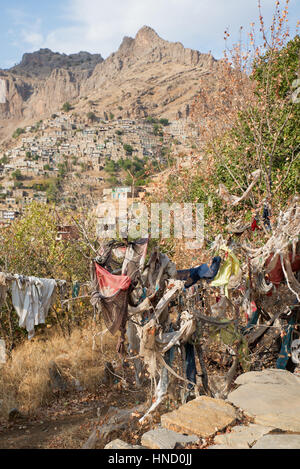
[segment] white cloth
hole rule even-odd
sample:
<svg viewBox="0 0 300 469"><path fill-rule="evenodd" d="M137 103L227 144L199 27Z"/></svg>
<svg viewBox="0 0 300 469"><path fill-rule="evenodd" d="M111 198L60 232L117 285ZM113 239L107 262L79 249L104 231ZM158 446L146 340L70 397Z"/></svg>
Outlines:
<svg viewBox="0 0 300 469"><path fill-rule="evenodd" d="M175 345L179 345L181 342L185 344L196 330L196 322L193 314L191 314L187 311L181 312L181 319L180 328L178 331L166 333L162 334L161 337L157 336L156 339L157 344L161 345L166 344L162 350L163 353L165 353L169 350Z"/></svg>
<svg viewBox="0 0 300 469"><path fill-rule="evenodd" d="M4 273L0 272L0 308L5 301L6 299L6 297L8 287L6 281L6 276Z"/></svg>
<svg viewBox="0 0 300 469"><path fill-rule="evenodd" d="M21 276L16 276L16 278L12 283L12 302L19 317L19 326L25 328L28 332L28 339L31 339L34 335L34 327L39 324L44 324L55 293L56 281L52 279L41 279L34 277L29 277L24 280Z"/></svg>
<svg viewBox="0 0 300 469"><path fill-rule="evenodd" d="M5 341L1 339L0 340L0 364L2 364L6 363L6 352Z"/></svg>

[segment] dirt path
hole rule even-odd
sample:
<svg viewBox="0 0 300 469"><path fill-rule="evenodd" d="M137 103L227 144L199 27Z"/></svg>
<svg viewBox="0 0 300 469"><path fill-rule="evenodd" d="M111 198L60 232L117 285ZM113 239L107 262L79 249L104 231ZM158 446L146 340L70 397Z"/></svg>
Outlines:
<svg viewBox="0 0 300 469"><path fill-rule="evenodd" d="M0 433L0 449L22 449L55 448L80 448L89 435L87 428L90 424L90 419L86 416L74 416L70 417L57 419L57 421L46 421L42 423L30 423L19 425L13 428Z"/></svg>
<svg viewBox="0 0 300 469"><path fill-rule="evenodd" d="M9 423L5 422L0 422L0 449L79 449L87 440L98 420L97 413L97 408L103 414L109 406L115 406L120 408L131 407L144 401L145 397L145 393L142 389L140 392L132 392L121 390L113 390L102 396L97 396L82 392L67 398L61 398L50 407L40 410L36 416L31 418L25 417L14 422Z"/></svg>

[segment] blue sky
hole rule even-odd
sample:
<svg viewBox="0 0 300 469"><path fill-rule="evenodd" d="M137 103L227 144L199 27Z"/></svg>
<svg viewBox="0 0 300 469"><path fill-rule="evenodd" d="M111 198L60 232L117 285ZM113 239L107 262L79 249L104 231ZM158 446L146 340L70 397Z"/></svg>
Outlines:
<svg viewBox="0 0 300 469"><path fill-rule="evenodd" d="M0 0L0 68L9 68L20 61L24 52L29 52L47 47L57 52L72 53L84 50L95 53L101 53L104 58L117 49L125 35L134 37L137 31L144 25L152 26L161 37L170 41L180 41L185 46L205 52L211 51L216 58L221 58L224 47L224 31L228 26L232 36L238 40L240 26L247 30L251 22L258 22L257 0L50 0L13 0L9 2ZM290 27L294 26L300 18L300 0L290 0ZM274 10L275 0L261 0L263 15L267 24L270 23Z"/></svg>

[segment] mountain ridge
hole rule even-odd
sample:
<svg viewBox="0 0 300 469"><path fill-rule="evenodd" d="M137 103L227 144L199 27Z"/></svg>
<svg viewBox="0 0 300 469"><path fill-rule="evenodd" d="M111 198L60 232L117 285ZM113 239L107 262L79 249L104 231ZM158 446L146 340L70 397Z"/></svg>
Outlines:
<svg viewBox="0 0 300 469"><path fill-rule="evenodd" d="M92 110L101 118L110 113L124 118L145 117L149 115L159 115L173 119L184 116L197 93L197 86L200 76L207 75L208 86L214 86L211 78L218 67L218 61L210 54L204 54L198 51L184 47L180 42L170 42L163 39L150 26L142 26L134 38L125 35L118 49L103 60L100 54L92 54L84 52L69 55L56 53L48 49L42 49L30 54L24 54L19 65L9 70L0 71L0 138L8 135L15 126L31 124L34 119L41 119L60 109L65 101L71 101L76 113L86 113ZM56 66L70 63L74 65L83 60L82 66ZM34 74L27 70L35 64Z"/></svg>
<svg viewBox="0 0 300 469"><path fill-rule="evenodd" d="M24 53L20 63L4 71L18 75L35 76L49 76L53 70L57 68L62 68L82 70L88 70L92 71L96 65L104 60L100 54L93 54L83 51L73 54L69 54L54 52L48 48L42 48L37 51L29 53Z"/></svg>

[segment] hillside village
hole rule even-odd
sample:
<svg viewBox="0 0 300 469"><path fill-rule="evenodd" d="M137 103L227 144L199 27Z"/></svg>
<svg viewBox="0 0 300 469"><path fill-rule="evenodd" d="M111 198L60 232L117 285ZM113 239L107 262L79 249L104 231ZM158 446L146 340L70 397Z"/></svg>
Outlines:
<svg viewBox="0 0 300 469"><path fill-rule="evenodd" d="M0 224L5 225L22 213L25 207L33 201L47 203L48 199L44 182L57 176L64 161L68 162L68 178L80 178L81 184L92 186L97 193L103 195L103 187L107 188L109 184L106 180L108 175L103 171L108 161L116 162L125 158L137 158L141 160L148 158L157 162L158 166L163 167L167 162L167 150L172 145L172 157L183 156L188 160L190 156L199 145L199 131L194 129L192 123L187 119L182 119L172 122L165 119L161 120L163 124L156 123L155 119L150 118L136 121L128 119L122 119L102 120L96 123L61 112L36 125L17 130L7 149L0 154ZM67 195L61 197L61 201L66 201ZM72 202L69 197L67 202Z"/></svg>
<svg viewBox="0 0 300 469"><path fill-rule="evenodd" d="M268 30L259 9L260 34L255 32L259 23L252 23L249 35L253 52L240 36L239 46L229 43L230 32L224 31L226 50L222 59L162 39L149 25L141 28L134 38L125 36L118 50L103 60L102 55L82 52L69 55L47 49L24 54L20 64L0 71L0 449L57 448L124 450L169 450L183 457L178 461L190 466L192 456L177 450L230 449L300 449L300 105L300 34L290 39L287 24L288 0L283 11L276 0L273 21ZM133 455L108 462L132 462ZM266 50L266 36L270 37L270 50Z"/></svg>

